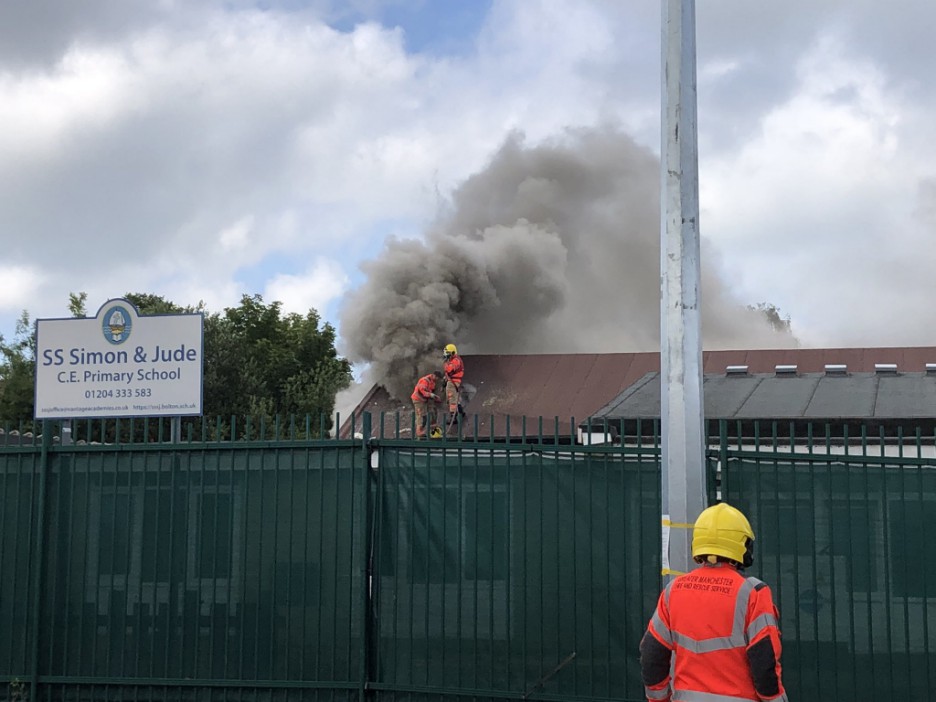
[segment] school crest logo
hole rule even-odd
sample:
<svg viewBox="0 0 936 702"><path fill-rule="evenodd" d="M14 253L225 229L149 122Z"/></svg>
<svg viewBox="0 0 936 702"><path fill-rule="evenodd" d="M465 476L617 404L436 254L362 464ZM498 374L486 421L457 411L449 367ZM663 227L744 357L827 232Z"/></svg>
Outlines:
<svg viewBox="0 0 936 702"><path fill-rule="evenodd" d="M119 304L104 313L102 321L102 329L103 335L108 342L115 345L119 345L125 342L130 336L132 329L132 318L128 310Z"/></svg>

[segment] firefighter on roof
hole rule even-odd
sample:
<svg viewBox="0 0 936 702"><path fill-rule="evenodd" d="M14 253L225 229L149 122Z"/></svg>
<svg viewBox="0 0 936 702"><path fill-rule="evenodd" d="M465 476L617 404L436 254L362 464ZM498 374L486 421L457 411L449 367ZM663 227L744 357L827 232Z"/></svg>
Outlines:
<svg viewBox="0 0 936 702"><path fill-rule="evenodd" d="M436 404L442 401L436 391L437 384L442 382L443 374L439 371L435 371L420 378L417 383L411 396L414 408L416 427L416 439L426 438L428 425L430 437L435 438L441 437L441 431L436 422Z"/></svg>
<svg viewBox="0 0 936 702"><path fill-rule="evenodd" d="M445 391L448 408L448 426L453 426L458 415L465 415L460 403L460 395L464 374L464 363L458 354L456 346L450 343L444 347L443 356L444 362L443 369L445 376Z"/></svg>
<svg viewBox="0 0 936 702"><path fill-rule="evenodd" d="M738 510L723 502L703 510L693 526L692 556L702 567L676 578L665 587L640 645L640 662L646 697L649 701L711 702L716 700L726 702L788 702L781 677L779 616L768 585L755 578L743 576L742 570L753 563L754 534L746 517Z"/></svg>

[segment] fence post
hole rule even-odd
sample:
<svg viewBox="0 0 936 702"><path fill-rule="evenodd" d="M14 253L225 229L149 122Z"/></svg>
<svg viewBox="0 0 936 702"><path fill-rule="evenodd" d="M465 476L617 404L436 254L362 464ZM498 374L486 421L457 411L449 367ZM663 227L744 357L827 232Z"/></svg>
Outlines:
<svg viewBox="0 0 936 702"><path fill-rule="evenodd" d="M371 531L372 527L371 476L371 445L372 417L371 412L363 412L361 429L363 462L362 471L362 500L363 504L362 513L363 524L362 539L363 579L361 597L361 636L360 657L361 663L359 693L359 701L364 702L369 679L371 653L371 632L372 562L371 557L373 542Z"/></svg>
<svg viewBox="0 0 936 702"><path fill-rule="evenodd" d="M38 702L40 635L42 596L44 585L45 541L45 518L49 452L52 442L51 432L52 426L48 420L42 420L42 436L39 466L39 478L37 514L37 527L35 549L35 567L33 573L32 590L33 594L31 631L30 698L32 702Z"/></svg>
<svg viewBox="0 0 936 702"><path fill-rule="evenodd" d="M719 419L719 442L720 446L719 455L719 460L720 476L715 476L716 491L720 489L721 495L721 499L723 499L727 490L728 472L727 468L728 460L728 421L725 419Z"/></svg>

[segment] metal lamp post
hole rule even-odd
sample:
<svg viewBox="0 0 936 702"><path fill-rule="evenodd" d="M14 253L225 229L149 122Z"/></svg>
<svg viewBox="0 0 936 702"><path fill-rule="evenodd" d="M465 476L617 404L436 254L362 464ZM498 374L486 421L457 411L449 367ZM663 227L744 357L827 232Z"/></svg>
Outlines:
<svg viewBox="0 0 936 702"><path fill-rule="evenodd" d="M700 261L695 34L695 0L663 0L662 26L663 38L661 197L661 362L662 480L662 562L663 574L667 576L690 570L691 523L705 506L701 328L700 309Z"/></svg>

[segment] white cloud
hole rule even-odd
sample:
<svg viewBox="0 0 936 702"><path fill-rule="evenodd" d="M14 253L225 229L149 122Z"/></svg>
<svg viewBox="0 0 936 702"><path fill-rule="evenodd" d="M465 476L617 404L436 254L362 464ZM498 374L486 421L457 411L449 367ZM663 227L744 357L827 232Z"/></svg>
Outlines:
<svg viewBox="0 0 936 702"><path fill-rule="evenodd" d="M340 264L336 261L320 258L308 269L300 275L278 274L268 281L263 298L268 301L281 301L283 312L307 313L311 307L321 314L328 304L342 296L348 288L349 278Z"/></svg>
<svg viewBox="0 0 936 702"><path fill-rule="evenodd" d="M478 36L453 56L407 53L404 28L362 22L348 32L328 27L323 18L349 12L349 2L270 2L262 13L251 2L90 2L43 18L32 4L0 6L0 246L6 268L0 270L0 313L64 314L68 292L88 291L89 307L129 291L155 292L184 305L202 300L217 310L264 286L303 307L333 308L338 299L321 292L348 287L316 269L320 259L352 272L363 258L376 255L387 232L416 236L454 185L482 168L511 129L523 130L532 144L567 129L617 121L649 148L659 149L660 9L658 0L495 0ZM932 338L911 317L930 314L917 300L931 300L933 221L916 218L918 185L936 174L929 157L936 143L936 76L923 61L936 6L925 0L903 0L899 13L887 4L798 0L756 7L743 0L698 5L702 228L746 299L772 301L792 316L808 344L860 338L866 343ZM286 274L276 266L285 259L302 274ZM7 336L11 317L1 317L0 328Z"/></svg>
<svg viewBox="0 0 936 702"><path fill-rule="evenodd" d="M44 276L40 270L33 266L11 265L0 265L0 311L18 313L24 309L28 309L43 281Z"/></svg>
<svg viewBox="0 0 936 702"><path fill-rule="evenodd" d="M248 246L249 240L249 236L253 227L253 217L244 217L222 231L219 236L219 244L222 250L227 251L237 251L242 250Z"/></svg>
<svg viewBox="0 0 936 702"><path fill-rule="evenodd" d="M702 174L703 229L722 247L736 280L749 298L774 302L790 314L801 335L814 343L833 344L842 339L870 343L869 326L894 338L908 320L883 298L880 291L888 288L895 269L883 263L891 251L917 228L911 217L923 162L902 147L905 94L871 62L853 55L835 39L821 41L800 63L798 87L788 100L763 116L759 135L736 150L709 158ZM901 343L922 343L926 335L903 335Z"/></svg>
<svg viewBox="0 0 936 702"><path fill-rule="evenodd" d="M728 60L724 59L718 59L706 62L698 68L698 81L700 84L709 81L717 80L731 75L739 70L740 66L740 62L735 59Z"/></svg>
<svg viewBox="0 0 936 702"><path fill-rule="evenodd" d="M128 86L123 83L128 69L118 54L108 50L85 50L77 48L65 56L54 71L41 75L0 73L0 92L5 98L0 106L0 145L5 153L22 158L40 153L49 158L56 158L55 149L68 148L67 140L82 131L103 129L128 106Z"/></svg>

